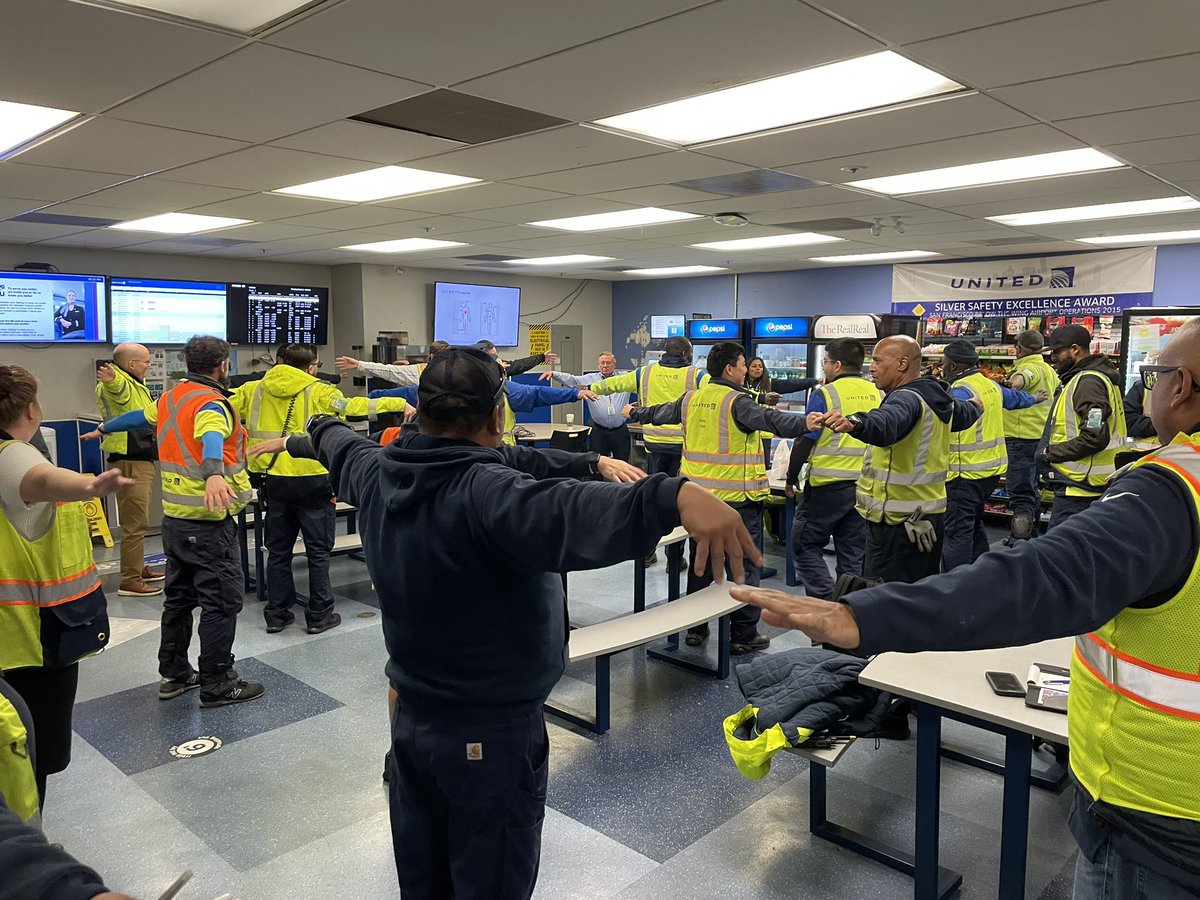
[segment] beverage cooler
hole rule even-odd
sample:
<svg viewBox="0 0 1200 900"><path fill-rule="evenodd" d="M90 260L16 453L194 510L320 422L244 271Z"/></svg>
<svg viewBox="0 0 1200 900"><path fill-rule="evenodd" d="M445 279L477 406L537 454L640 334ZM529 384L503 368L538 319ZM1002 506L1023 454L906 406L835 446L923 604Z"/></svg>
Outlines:
<svg viewBox="0 0 1200 900"><path fill-rule="evenodd" d="M766 371L772 382L809 378L814 377L811 368L811 319L807 317L772 317L751 319L752 342L747 355L747 361L754 357L761 357L765 363ZM803 408L807 395L807 390L779 392L783 394L782 408Z"/></svg>
<svg viewBox="0 0 1200 900"><path fill-rule="evenodd" d="M726 341L734 341L746 346L748 334L747 319L693 319L687 321L687 335L693 346L693 365L705 371L708 353L713 345Z"/></svg>
<svg viewBox="0 0 1200 900"><path fill-rule="evenodd" d="M1121 369L1124 374L1123 391L1127 392L1140 378L1140 369L1143 364L1157 364L1160 352L1174 332L1189 322L1200 317L1200 307L1162 307L1158 308L1132 308L1125 310L1122 322L1121 347Z"/></svg>
<svg viewBox="0 0 1200 900"><path fill-rule="evenodd" d="M863 342L866 350L863 371L868 378L872 349L877 342L886 337L898 335L908 335L921 343L923 339L923 320L917 316L885 314L852 314L848 315L829 315L816 317L812 323L813 355L813 370L815 378L823 378L824 345L835 338L853 338Z"/></svg>

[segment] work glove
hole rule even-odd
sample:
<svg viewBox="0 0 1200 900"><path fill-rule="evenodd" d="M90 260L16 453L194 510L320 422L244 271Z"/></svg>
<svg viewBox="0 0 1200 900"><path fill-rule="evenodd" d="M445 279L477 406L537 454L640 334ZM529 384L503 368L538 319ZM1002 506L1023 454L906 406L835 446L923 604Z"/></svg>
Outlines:
<svg viewBox="0 0 1200 900"><path fill-rule="evenodd" d="M903 522L908 540L916 546L919 552L930 552L934 549L936 542L936 534L933 523L924 518L922 508L918 507L914 513Z"/></svg>

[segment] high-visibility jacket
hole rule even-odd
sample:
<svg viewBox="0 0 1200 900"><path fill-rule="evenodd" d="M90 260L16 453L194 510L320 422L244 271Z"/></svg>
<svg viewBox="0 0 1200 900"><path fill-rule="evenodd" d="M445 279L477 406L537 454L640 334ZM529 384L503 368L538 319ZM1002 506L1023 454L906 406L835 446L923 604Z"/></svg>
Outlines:
<svg viewBox="0 0 1200 900"><path fill-rule="evenodd" d="M948 479L961 478L975 480L1001 475L1007 470L1007 460L1004 431L1003 395L998 385L981 373L975 372L953 381L953 386L964 388L981 401L984 410L976 422L964 430L951 433Z"/></svg>
<svg viewBox="0 0 1200 900"><path fill-rule="evenodd" d="M58 502L51 524L44 535L33 541L25 540L4 516L0 516L0 670L70 664L101 649L108 641L108 623L99 576L94 563L84 504L80 502ZM44 645L42 615L45 610L56 608L60 619L71 624L84 624L76 618L94 623L95 633L80 645L80 654L69 659L58 658L58 648ZM15 441L1 441L0 454Z"/></svg>
<svg viewBox="0 0 1200 900"><path fill-rule="evenodd" d="M265 441L304 431L311 415L366 416L373 420L378 413L402 412L408 404L401 398L346 398L337 387L293 366L277 364L260 380L248 383L235 390L229 399L231 404L246 423L249 448ZM316 460L299 459L284 452L250 458L247 463L249 471L287 477L326 475L329 471Z"/></svg>
<svg viewBox="0 0 1200 900"><path fill-rule="evenodd" d="M1109 432L1109 441L1105 448L1096 454L1076 460L1050 463L1055 472L1055 483L1067 483L1066 496L1095 497L1102 493L1108 480L1115 472L1116 453L1125 445L1126 427L1122 397L1116 385L1101 372L1084 369L1073 377L1059 392L1054 401L1047 425L1050 445L1063 443L1078 436L1082 427L1074 408L1074 393L1083 378L1099 378L1107 391L1110 411L1106 421Z"/></svg>
<svg viewBox="0 0 1200 900"><path fill-rule="evenodd" d="M23 821L36 825L39 821L39 800L31 750L30 732L33 721L26 721L9 695L16 692L0 680L0 792L7 806Z"/></svg>
<svg viewBox="0 0 1200 900"><path fill-rule="evenodd" d="M949 458L950 424L941 420L918 392L910 391L918 397L921 408L921 418L913 429L898 442L888 447L868 446L856 491L856 508L866 521L900 524L919 508L924 515L943 514L946 508L946 482Z"/></svg>
<svg viewBox="0 0 1200 900"><path fill-rule="evenodd" d="M393 426L383 430L379 439L380 446L386 446L398 438L403 430L400 426Z"/></svg>
<svg viewBox="0 0 1200 900"><path fill-rule="evenodd" d="M1051 404L1040 403L1021 409L1004 411L1004 433L1007 438L1030 440L1039 440L1043 435ZM1059 375L1040 354L1035 353L1018 359L1011 374L1019 374L1025 379L1021 390L1031 394L1043 390L1052 397L1060 384Z"/></svg>
<svg viewBox="0 0 1200 900"><path fill-rule="evenodd" d="M506 394L503 399L504 403L504 418L502 442L509 445L516 445L516 439L513 433L517 423L516 422L515 414L510 405Z"/></svg>
<svg viewBox="0 0 1200 900"><path fill-rule="evenodd" d="M198 382L184 381L159 398L156 412L164 514L175 518L220 520L242 508L251 498L250 482L245 467L245 450L246 432L239 415L228 399L215 389ZM231 426L231 433L223 441L224 476L238 500L230 510L207 511L204 507L206 480L203 467L203 447L200 438L196 436L196 420L202 413L202 407L213 402L225 407Z"/></svg>
<svg viewBox="0 0 1200 900"><path fill-rule="evenodd" d="M645 408L675 401L689 391L694 391L706 384L709 378L707 373L695 366L673 367L655 363L624 374L615 375L588 386L593 392L603 395L619 392L635 393L639 407ZM682 425L657 425L645 424L643 428L643 436L648 445L683 445Z"/></svg>
<svg viewBox="0 0 1200 900"><path fill-rule="evenodd" d="M114 364L110 367L115 375L111 382L98 381L95 391L103 422L135 410L145 410L154 406L155 402L146 385ZM129 451L130 437L129 432L115 432L103 435L100 446L106 453L124 456ZM153 449L153 437L148 433L143 439L148 449ZM134 445L138 445L138 438L134 437Z"/></svg>
<svg viewBox="0 0 1200 900"><path fill-rule="evenodd" d="M1200 781L1195 774L1196 749L1200 743L1200 555L1182 586L1172 598L1153 608L1128 607L1094 632L1076 638L1072 664L1068 722L1072 770L1092 796L1107 803L1158 815L1200 821ZM1154 466L1181 480L1200 513L1200 432L1178 437L1174 443L1138 461L1135 466Z"/></svg>
<svg viewBox="0 0 1200 900"><path fill-rule="evenodd" d="M808 484L815 486L857 480L862 468L867 445L850 435L823 428L809 457ZM846 416L876 409L882 401L882 395L874 384L861 377L847 375L814 389L823 398L827 411L836 411Z"/></svg>
<svg viewBox="0 0 1200 900"><path fill-rule="evenodd" d="M701 388L684 395L681 410L683 447L680 473L723 500L734 503L750 500L763 500L770 494L759 432L745 433L736 423L732 410L733 402L746 392L710 381Z"/></svg>

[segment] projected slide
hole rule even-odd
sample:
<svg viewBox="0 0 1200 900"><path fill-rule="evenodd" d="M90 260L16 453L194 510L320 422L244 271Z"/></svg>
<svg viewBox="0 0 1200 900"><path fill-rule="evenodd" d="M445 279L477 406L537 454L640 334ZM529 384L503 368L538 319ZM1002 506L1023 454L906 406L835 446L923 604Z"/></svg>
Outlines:
<svg viewBox="0 0 1200 900"><path fill-rule="evenodd" d="M499 346L517 346L520 309L520 288L463 284L437 283L435 287L435 318L434 339L457 345L471 344L481 340L488 340Z"/></svg>
<svg viewBox="0 0 1200 900"><path fill-rule="evenodd" d="M105 342L107 338L107 321L103 276L66 275L50 273L0 272L0 342Z"/></svg>
<svg viewBox="0 0 1200 900"><path fill-rule="evenodd" d="M112 329L114 342L132 341L147 344L182 344L195 335L212 335L225 339L227 310L226 284L218 283L141 279L112 278L111 283Z"/></svg>

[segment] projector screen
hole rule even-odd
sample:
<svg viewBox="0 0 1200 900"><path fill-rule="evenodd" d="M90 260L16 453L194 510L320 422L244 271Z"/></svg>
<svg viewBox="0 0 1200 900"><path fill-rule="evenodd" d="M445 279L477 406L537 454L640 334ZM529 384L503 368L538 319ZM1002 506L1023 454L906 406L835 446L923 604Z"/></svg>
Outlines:
<svg viewBox="0 0 1200 900"><path fill-rule="evenodd" d="M498 346L512 347L519 343L520 289L512 287L436 282L435 290L434 340L445 341L453 345L469 345L481 340L488 340Z"/></svg>
<svg viewBox="0 0 1200 900"><path fill-rule="evenodd" d="M54 273L0 272L0 342L103 343L107 341L107 320L104 275L70 275Z"/></svg>
<svg viewBox="0 0 1200 900"><path fill-rule="evenodd" d="M183 344L196 335L210 335L226 338L227 303L225 283L119 278L110 279L110 302L112 310L112 338L114 343L135 342L146 344Z"/></svg>

